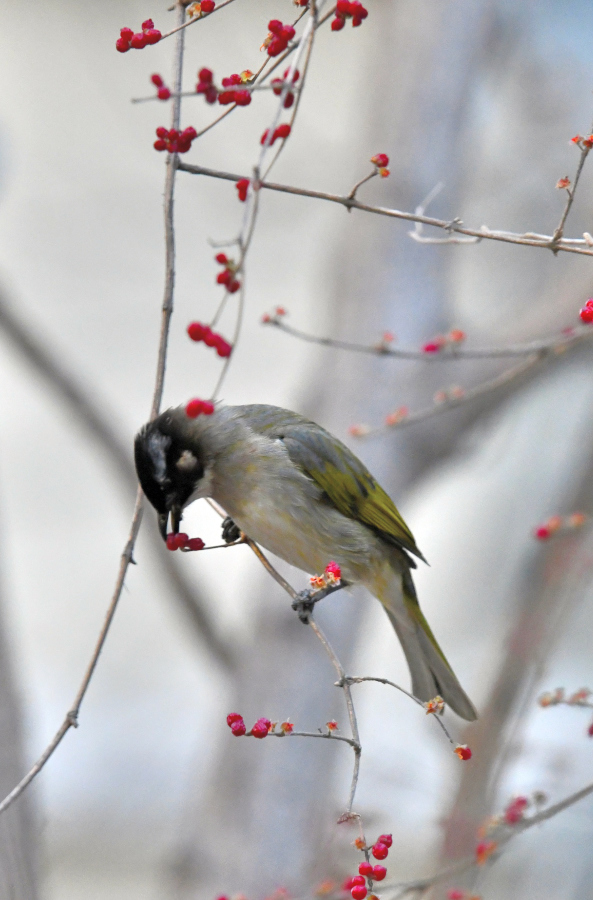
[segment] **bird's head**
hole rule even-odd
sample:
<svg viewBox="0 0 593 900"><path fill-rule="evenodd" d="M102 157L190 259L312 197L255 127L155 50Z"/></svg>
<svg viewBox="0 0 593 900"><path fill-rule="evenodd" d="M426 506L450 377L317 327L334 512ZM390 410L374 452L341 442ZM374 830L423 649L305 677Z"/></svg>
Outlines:
<svg viewBox="0 0 593 900"><path fill-rule="evenodd" d="M183 508L198 491L204 476L206 465L199 450L199 444L177 420L172 411L168 411L143 427L135 438L135 466L141 486L146 496L157 512L161 535L166 540L169 515L171 519L171 531L178 534Z"/></svg>

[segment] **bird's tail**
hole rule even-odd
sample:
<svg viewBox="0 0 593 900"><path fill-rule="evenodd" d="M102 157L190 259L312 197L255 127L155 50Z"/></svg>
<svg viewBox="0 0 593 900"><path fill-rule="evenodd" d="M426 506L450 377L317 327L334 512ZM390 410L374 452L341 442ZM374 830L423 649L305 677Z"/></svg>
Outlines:
<svg viewBox="0 0 593 900"><path fill-rule="evenodd" d="M399 638L409 667L412 681L412 693L420 700L427 701L440 694L447 705L461 717L469 721L477 719L477 713L473 705L461 686L436 640L419 606L412 578L408 569L405 566L400 576L397 572L396 579L401 578L401 592L390 590L387 599L383 596L379 597ZM403 593L403 609L400 599Z"/></svg>

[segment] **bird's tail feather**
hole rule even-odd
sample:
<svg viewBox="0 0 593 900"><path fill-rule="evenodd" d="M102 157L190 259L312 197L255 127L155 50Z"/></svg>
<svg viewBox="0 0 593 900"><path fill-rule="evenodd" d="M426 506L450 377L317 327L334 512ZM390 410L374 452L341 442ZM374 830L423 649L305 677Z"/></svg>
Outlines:
<svg viewBox="0 0 593 900"><path fill-rule="evenodd" d="M410 573L405 571L402 575L403 598L406 614L405 618L397 608L395 598L387 603L381 598L391 622L401 643L410 671L412 682L412 693L420 700L427 701L440 694L447 705L461 717L469 721L477 719L476 710L454 674L419 607Z"/></svg>

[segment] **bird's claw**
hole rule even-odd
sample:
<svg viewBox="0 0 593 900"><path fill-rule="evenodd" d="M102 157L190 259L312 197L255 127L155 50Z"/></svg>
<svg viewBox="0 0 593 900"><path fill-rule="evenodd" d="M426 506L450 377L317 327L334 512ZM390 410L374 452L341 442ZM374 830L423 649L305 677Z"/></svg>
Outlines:
<svg viewBox="0 0 593 900"><path fill-rule="evenodd" d="M222 521L222 539L228 544L238 541L241 537L241 531L231 518L229 515Z"/></svg>
<svg viewBox="0 0 593 900"><path fill-rule="evenodd" d="M299 594L297 599L293 600L292 604L292 609L296 611L299 619L304 624L308 624L315 604L319 598L315 599L313 597L310 590L302 590Z"/></svg>

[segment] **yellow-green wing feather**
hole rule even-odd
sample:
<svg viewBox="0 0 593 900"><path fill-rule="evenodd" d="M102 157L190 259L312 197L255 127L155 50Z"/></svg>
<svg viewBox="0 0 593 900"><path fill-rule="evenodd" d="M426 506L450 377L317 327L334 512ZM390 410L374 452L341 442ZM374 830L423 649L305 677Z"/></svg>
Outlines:
<svg viewBox="0 0 593 900"><path fill-rule="evenodd" d="M413 536L392 500L355 455L336 438L319 426L294 413L276 407L264 406L251 406L243 408L250 425L258 432L283 441L293 463L303 471L323 490L327 497L342 514L362 522L379 533L387 540L424 559L417 547Z"/></svg>

